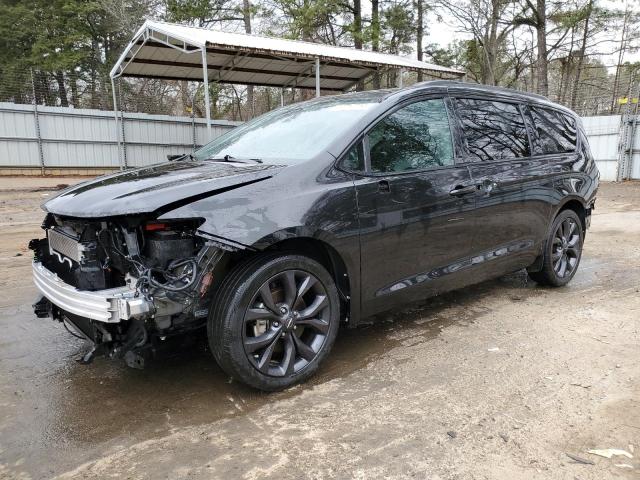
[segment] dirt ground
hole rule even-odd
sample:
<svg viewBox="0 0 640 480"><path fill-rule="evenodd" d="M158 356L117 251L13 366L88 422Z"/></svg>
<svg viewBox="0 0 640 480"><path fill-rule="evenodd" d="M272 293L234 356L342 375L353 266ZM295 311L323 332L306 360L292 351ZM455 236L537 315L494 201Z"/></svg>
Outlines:
<svg viewBox="0 0 640 480"><path fill-rule="evenodd" d="M128 369L120 363L101 359L86 367L73 361L87 346L67 333L61 324L33 317L30 305L36 294L30 278L29 239L38 235L42 214L37 205L60 183L71 183L72 179L29 180L0 178L0 268L0 479L81 478L163 478L322 479L326 478L473 479L640 479L640 183L602 184L579 272L569 286L561 289L540 288L520 273L446 295L382 318L373 326L342 331L330 359L311 382L277 394L262 394L228 381L203 346L174 352L142 371ZM632 455L608 459L588 453L590 449L620 448Z"/></svg>

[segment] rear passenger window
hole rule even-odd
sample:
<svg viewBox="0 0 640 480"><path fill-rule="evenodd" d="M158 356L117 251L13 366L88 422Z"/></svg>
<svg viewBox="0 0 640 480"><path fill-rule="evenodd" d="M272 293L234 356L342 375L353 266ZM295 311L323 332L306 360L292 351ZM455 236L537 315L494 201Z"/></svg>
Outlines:
<svg viewBox="0 0 640 480"><path fill-rule="evenodd" d="M460 121L468 152L472 160L479 161L487 161L525 157L531 155L524 120L517 106L513 104L495 101L468 99L456 99L456 113Z"/></svg>
<svg viewBox="0 0 640 480"><path fill-rule="evenodd" d="M443 99L433 99L414 103L400 109L380 121L368 134L371 168L372 172L402 172L440 166L452 165L454 161L451 135L447 111Z"/></svg>
<svg viewBox="0 0 640 480"><path fill-rule="evenodd" d="M535 133L537 138L536 153L543 154L547 154L571 152L576 150L577 133L575 120L567 115L554 110L537 107L530 108L535 127Z"/></svg>

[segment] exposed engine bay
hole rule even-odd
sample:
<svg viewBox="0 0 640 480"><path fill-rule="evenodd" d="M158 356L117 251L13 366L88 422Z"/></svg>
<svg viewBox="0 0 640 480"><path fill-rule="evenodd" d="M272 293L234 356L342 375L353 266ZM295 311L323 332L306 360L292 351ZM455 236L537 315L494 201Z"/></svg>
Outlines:
<svg viewBox="0 0 640 480"><path fill-rule="evenodd" d="M142 368L161 342L173 336L204 327L208 313L210 300L209 291L225 250L220 245L197 234L198 221L161 222L143 217L117 217L94 220L69 218L48 214L42 226L47 238L31 240L29 247L34 251L34 280L44 297L33 306L38 317L50 317L63 323L70 332L94 342L94 347L79 360L87 364L97 355L123 358L130 367Z"/></svg>

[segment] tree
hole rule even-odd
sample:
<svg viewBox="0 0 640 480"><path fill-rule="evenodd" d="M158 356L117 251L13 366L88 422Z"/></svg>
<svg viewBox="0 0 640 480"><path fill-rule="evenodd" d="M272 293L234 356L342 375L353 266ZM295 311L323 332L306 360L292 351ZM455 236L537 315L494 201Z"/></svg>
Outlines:
<svg viewBox="0 0 640 480"><path fill-rule="evenodd" d="M416 42L417 60L422 61L424 56L423 45L423 38L425 34L424 27L424 0L415 0L416 18L417 19L416 26ZM423 81L423 72L418 70L417 79L418 83Z"/></svg>
<svg viewBox="0 0 640 480"><path fill-rule="evenodd" d="M342 8L352 17L352 22L347 22L344 26L345 31L349 33L353 39L353 44L355 49L362 50L364 42L364 36L362 12L362 5L361 0L352 0L342 4ZM358 81L356 88L358 90L364 90L364 81Z"/></svg>
<svg viewBox="0 0 640 480"><path fill-rule="evenodd" d="M251 17L252 15L252 6L249 0L243 0L242 12L243 16L243 20L245 29L245 33L250 34L252 33ZM251 118L255 115L254 94L254 88L250 84L247 88L247 100L249 112L249 118Z"/></svg>
<svg viewBox="0 0 640 480"><path fill-rule="evenodd" d="M561 50L568 36L570 39L569 46L573 48L575 37L570 34L575 33L577 25L582 21L585 13L590 17L593 8L582 8L574 9L569 3L560 1L536 0L535 4L530 0L526 0L526 10L515 19L514 23L519 26L528 26L534 28L536 35L536 92L545 96L549 96L549 64L554 52ZM577 16L575 12L580 12ZM551 44L548 39L552 39Z"/></svg>
<svg viewBox="0 0 640 480"><path fill-rule="evenodd" d="M391 5L382 12L382 31L386 33L383 39L383 47L386 52L396 55L403 54L409 54L412 50L411 45L415 36L414 17L411 2L398 2ZM387 79L387 85L397 85L397 72L388 72Z"/></svg>
<svg viewBox="0 0 640 480"><path fill-rule="evenodd" d="M380 27L380 17L379 0L372 0L371 3L372 8L371 19L371 42L372 50L375 52L379 51L380 47L380 40L381 36ZM376 71L373 76L373 89L380 89L380 75L378 71Z"/></svg>
<svg viewBox="0 0 640 480"><path fill-rule="evenodd" d="M11 74L14 82L19 79L21 92L31 92L31 71L36 89L36 99L39 103L82 106L80 92L83 88L89 92L89 107L107 107L110 102L108 70L129 40L134 28L138 28L141 18L149 13L152 0L137 1L127 0L31 0L20 1L3 0L0 4L0 40L4 42L0 59L0 70L3 76Z"/></svg>
<svg viewBox="0 0 640 480"><path fill-rule="evenodd" d="M505 59L506 49L506 41L516 27L515 19L524 8L510 0L441 0L440 4L457 22L461 30L472 34L474 42L467 45L467 59L476 63L469 65L469 69L475 72L477 80L484 84L499 85L509 60Z"/></svg>
<svg viewBox="0 0 640 480"><path fill-rule="evenodd" d="M628 93L636 66L627 63L640 40L640 17L637 13L639 0L625 0L624 7L607 7L595 0L420 0L371 0L369 13L368 3L361 0L0 0L0 99L32 102L32 77L38 103L111 109L109 70L143 20L148 17L205 27L275 36L416 57L442 65L464 69L470 81L537 91L581 111L614 111L618 110L618 99ZM202 113L204 92L201 85L188 81L173 82L150 79L135 79L119 82L123 108L177 114ZM279 103L280 90L267 87L234 87L212 83L209 87L214 115L244 120ZM446 17L454 22L463 37L447 46L424 45L427 12L439 19ZM370 85L376 88L397 83L397 72L374 71ZM616 56L618 66L609 73L599 60L603 55ZM310 97L310 92L293 89L285 94L292 101Z"/></svg>
<svg viewBox="0 0 640 480"><path fill-rule="evenodd" d="M538 93L544 96L548 96L548 75L547 68L548 56L546 39L547 31L546 0L536 0L536 5L534 8L532 3L527 0L528 5L532 11L537 37L537 86Z"/></svg>
<svg viewBox="0 0 640 480"><path fill-rule="evenodd" d="M354 0L351 2L344 3L343 6L346 10L350 11L353 17L353 21L345 26L347 31L350 33L353 38L354 47L359 50L362 50L363 46L363 36L362 13L362 7L361 0Z"/></svg>
<svg viewBox="0 0 640 480"><path fill-rule="evenodd" d="M4 101L15 101L19 103L30 101L31 95L31 82L30 69L32 65L30 58L31 45L35 42L36 33L32 27L36 24L34 3L30 2L24 2L17 0L9 1L5 0L0 5L0 97Z"/></svg>
<svg viewBox="0 0 640 480"><path fill-rule="evenodd" d="M621 32L617 49L618 58L613 85L611 100L611 113L615 112L617 99L619 95L621 74L625 66L625 58L627 53L635 47L637 52L640 41L640 14L638 16L637 5L633 5L633 2L627 2L623 12L616 12L618 17L622 19Z"/></svg>
<svg viewBox="0 0 640 480"><path fill-rule="evenodd" d="M339 16L343 10L344 4L337 0L269 0L269 20L270 26L266 33L280 35L288 38L337 45L343 31L336 32Z"/></svg>
<svg viewBox="0 0 640 480"><path fill-rule="evenodd" d="M462 41L457 41L450 44L446 47L442 47L437 44L430 44L424 47L424 52L428 60L437 65L454 68L463 68L466 63L464 52L466 42Z"/></svg>
<svg viewBox="0 0 640 480"><path fill-rule="evenodd" d="M232 21L244 21L244 17L233 2L229 0L166 0L166 16L171 21L182 23L189 23L201 27L207 27L213 24Z"/></svg>

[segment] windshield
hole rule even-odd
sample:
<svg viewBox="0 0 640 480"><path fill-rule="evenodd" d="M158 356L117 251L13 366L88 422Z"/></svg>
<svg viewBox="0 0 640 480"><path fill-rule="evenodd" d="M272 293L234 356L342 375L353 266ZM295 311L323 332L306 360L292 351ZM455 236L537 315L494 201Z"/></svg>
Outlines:
<svg viewBox="0 0 640 480"><path fill-rule="evenodd" d="M197 160L222 159L228 155L227 160L259 159L265 162L273 161L281 163L296 163L310 158L325 150L338 135L357 123L368 111L378 104L377 99L369 97L344 99L338 96L315 102L306 102L292 105L272 111L234 129L211 142L194 153Z"/></svg>

